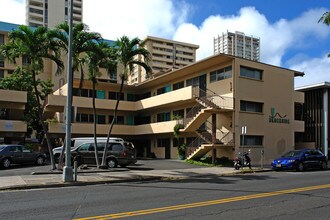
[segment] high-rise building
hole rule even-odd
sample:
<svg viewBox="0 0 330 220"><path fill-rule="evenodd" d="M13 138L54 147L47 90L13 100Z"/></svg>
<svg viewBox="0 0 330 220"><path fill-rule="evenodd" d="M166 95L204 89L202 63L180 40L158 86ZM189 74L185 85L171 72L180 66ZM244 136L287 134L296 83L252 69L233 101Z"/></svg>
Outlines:
<svg viewBox="0 0 330 220"><path fill-rule="evenodd" d="M231 55L255 61L260 61L260 38L259 38L252 36L246 35L242 32L240 32L236 31L235 33L226 31L228 32L224 33L223 33L214 38L214 54L217 54L222 53Z"/></svg>
<svg viewBox="0 0 330 220"><path fill-rule="evenodd" d="M152 69L152 76L147 76L145 71L143 68L136 66L134 70L132 75L128 78L128 84L139 83L145 81L149 77L153 77L172 70L181 68L189 64L196 62L196 51L199 47L198 45L170 40L156 37L147 36L147 37L143 42L145 48L149 51L151 55L149 63Z"/></svg>
<svg viewBox="0 0 330 220"><path fill-rule="evenodd" d="M58 24L68 20L69 16L69 4L70 0L26 0L26 25L34 27L42 26L49 27L54 27ZM73 0L73 23L81 23L83 18L82 13L83 4L82 0Z"/></svg>

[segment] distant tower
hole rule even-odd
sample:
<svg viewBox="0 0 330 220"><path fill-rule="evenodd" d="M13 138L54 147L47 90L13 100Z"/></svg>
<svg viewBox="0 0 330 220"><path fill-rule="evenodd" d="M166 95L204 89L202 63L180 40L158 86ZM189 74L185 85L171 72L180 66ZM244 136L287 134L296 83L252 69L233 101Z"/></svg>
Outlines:
<svg viewBox="0 0 330 220"><path fill-rule="evenodd" d="M196 51L199 47L198 45L166 39L157 37L147 36L143 41L144 48L149 51L151 55L150 59L149 64L152 69L152 75L148 76L147 75L144 69L139 66L135 65L135 67L132 75L129 76L128 80L128 84L140 83L144 81L150 77L155 77L170 71L181 68L192 63L196 62ZM137 57L138 60L141 60L141 57Z"/></svg>
<svg viewBox="0 0 330 220"><path fill-rule="evenodd" d="M217 54L222 53L231 55L244 58L247 59L256 61L260 61L260 38L258 38L251 36L246 35L242 32L235 31L237 32L234 33L226 31L228 32L224 33L223 33L214 38L214 54Z"/></svg>
<svg viewBox="0 0 330 220"><path fill-rule="evenodd" d="M26 25L34 27L43 26L52 28L61 23L68 20L69 15L69 11L68 7L70 0L26 0ZM73 23L81 23L83 16L82 17L83 0L73 0Z"/></svg>

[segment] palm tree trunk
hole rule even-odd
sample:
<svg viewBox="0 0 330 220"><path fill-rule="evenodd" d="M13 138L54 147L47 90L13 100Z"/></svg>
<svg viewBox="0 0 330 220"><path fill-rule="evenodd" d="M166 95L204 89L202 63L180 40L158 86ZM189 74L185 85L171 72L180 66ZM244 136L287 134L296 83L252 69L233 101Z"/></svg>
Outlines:
<svg viewBox="0 0 330 220"><path fill-rule="evenodd" d="M93 81L93 96L92 100L93 110L93 116L94 120L93 122L94 142L94 148L96 164L97 168L99 168L99 162L98 155L97 142L96 133L97 135L96 128L97 130L96 119L97 119L95 103L95 80L91 80Z"/></svg>
<svg viewBox="0 0 330 220"><path fill-rule="evenodd" d="M118 108L120 100L120 96L122 92L124 83L124 78L122 78L119 94L118 93L116 105L115 107L113 119L109 128L108 134L107 137L106 145L103 152L102 162L102 166L105 166L106 160L107 150L109 146L109 142L112 130L117 116Z"/></svg>
<svg viewBox="0 0 330 220"><path fill-rule="evenodd" d="M32 71L32 76L33 84L38 105L37 108L38 108L39 120L43 128L45 138L46 138L48 149L50 157L51 162L52 170L55 170L56 168L56 167L52 150L52 148L48 134L48 129L46 125L43 121L42 118L42 114L43 114L41 109L40 98L39 92L37 86L36 80L36 76L35 71Z"/></svg>

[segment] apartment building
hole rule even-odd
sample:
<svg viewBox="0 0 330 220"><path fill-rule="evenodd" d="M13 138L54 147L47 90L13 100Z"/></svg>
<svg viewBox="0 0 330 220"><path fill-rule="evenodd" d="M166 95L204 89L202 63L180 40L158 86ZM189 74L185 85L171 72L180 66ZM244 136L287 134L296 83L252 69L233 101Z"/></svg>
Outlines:
<svg viewBox="0 0 330 220"><path fill-rule="evenodd" d="M329 142L330 132L329 121L330 99L330 82L323 82L315 84L298 87L296 90L304 93L305 97L305 103L301 106L299 106L299 111L303 113L298 115L302 115L305 122L305 133L300 133L297 138L299 145L303 148L315 148L321 150L325 155L329 156Z"/></svg>
<svg viewBox="0 0 330 220"><path fill-rule="evenodd" d="M246 35L242 32L240 32L236 31L235 33L227 31L227 32L223 33L214 38L214 54L224 53L227 54L240 57L251 60L256 61L260 61L260 38L253 36Z"/></svg>
<svg viewBox="0 0 330 220"><path fill-rule="evenodd" d="M120 84L110 83L106 72L104 71L97 86L96 100L97 116L97 136L107 136L109 125L113 118L116 98L120 96L119 112L111 135L132 141L137 149L139 156L147 156L153 154L160 158L177 158L177 146L183 143L187 145L187 158L197 158L215 152L218 158L224 156L231 158L237 153L248 149L252 150L251 156L254 164L258 164L263 154L265 163L269 163L272 159L294 148L298 133L304 132L304 121L299 120L303 117L296 117L295 107L304 103L304 93L294 90L294 77L303 76L301 72L274 66L229 55L218 54L180 68L160 74L142 82L132 85L125 85L123 94L118 94ZM67 85L64 76L55 76L55 66L50 62L45 64L44 73L41 77L51 78L55 85L55 92L48 96L44 104L44 114L45 120L55 118L49 125L49 131L52 139L64 138L65 132L64 110L66 105ZM79 86L79 74L75 74L73 94L74 120L72 127L72 136L93 136L92 85L90 81L84 80L83 89L79 97L77 90ZM0 133L8 135L9 129L15 129L7 120L16 121L17 117L10 119L13 115L9 115L3 122ZM15 67L4 59L4 67L0 67L4 72L4 77L8 76ZM180 131L179 140L173 137L173 127L179 123L184 127ZM15 91L1 97L11 97L12 102L25 103L21 99L15 100ZM9 31L14 27L10 24L0 23L1 29ZM10 109L6 104L9 100L4 100L0 105L1 109ZM0 32L4 37L4 43L8 40L6 32ZM23 131L17 128L18 132L11 132L12 137ZM247 128L246 133L242 134L242 126ZM24 66L24 60L20 59L18 63ZM14 109L19 107L10 107Z"/></svg>
<svg viewBox="0 0 330 220"><path fill-rule="evenodd" d="M152 74L147 77L145 70L139 66L135 66L134 70L131 76L129 76L128 83L129 84L141 83L149 78L153 78L166 72L181 68L196 61L196 50L200 47L197 45L175 41L151 36L147 36L147 38L143 40L144 47L149 51L151 55L149 64L152 68ZM137 59L141 59L139 56Z"/></svg>
<svg viewBox="0 0 330 220"><path fill-rule="evenodd" d="M218 157L226 156L232 158L235 154L251 148L251 155L254 164L258 164L262 155L265 163L269 163L272 159L281 155L295 146L295 135L304 131L304 121L295 118L295 106L304 102L304 94L294 90L294 77L303 76L303 73L227 55L219 54L156 77L136 85L125 85L123 94L117 94L119 84L98 83L96 104L97 108L97 134L102 137L107 135L109 124L112 120L116 97L120 95L121 100L116 124L111 134L134 142L140 156L154 154L159 158L177 158L177 146L181 143L187 143L187 157L196 158L209 154L214 150ZM93 134L93 125L91 93L91 82L84 82L84 97L73 96L73 105L77 112L75 116L76 120L72 125L72 136L89 136ZM65 131L64 113L67 85L61 87L62 95L58 95L58 91L48 97L45 110L49 116L54 113L58 123L54 123L49 126L49 130L53 138L64 137ZM179 141L173 137L173 128L178 123L182 124ZM246 133L242 134L242 126L247 128ZM74 81L74 88L78 88L78 81ZM174 120L173 115L182 117L178 120Z"/></svg>
<svg viewBox="0 0 330 220"><path fill-rule="evenodd" d="M26 0L26 25L33 27L43 26L47 27L52 28L61 23L68 21L69 17L69 11L70 13L69 6L70 0ZM83 13L82 15L83 5L83 0L73 0L73 23L81 23L83 19Z"/></svg>

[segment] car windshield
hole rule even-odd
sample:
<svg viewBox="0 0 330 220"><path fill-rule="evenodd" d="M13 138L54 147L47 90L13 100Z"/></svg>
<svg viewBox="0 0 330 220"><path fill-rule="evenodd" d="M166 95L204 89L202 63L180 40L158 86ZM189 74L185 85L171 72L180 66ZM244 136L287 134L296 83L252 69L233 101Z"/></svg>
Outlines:
<svg viewBox="0 0 330 220"><path fill-rule="evenodd" d="M4 150L6 147L7 146L0 146L0 151Z"/></svg>
<svg viewBox="0 0 330 220"><path fill-rule="evenodd" d="M283 155L282 157L296 157L301 155L302 153L303 155L303 151L289 151L289 152Z"/></svg>

